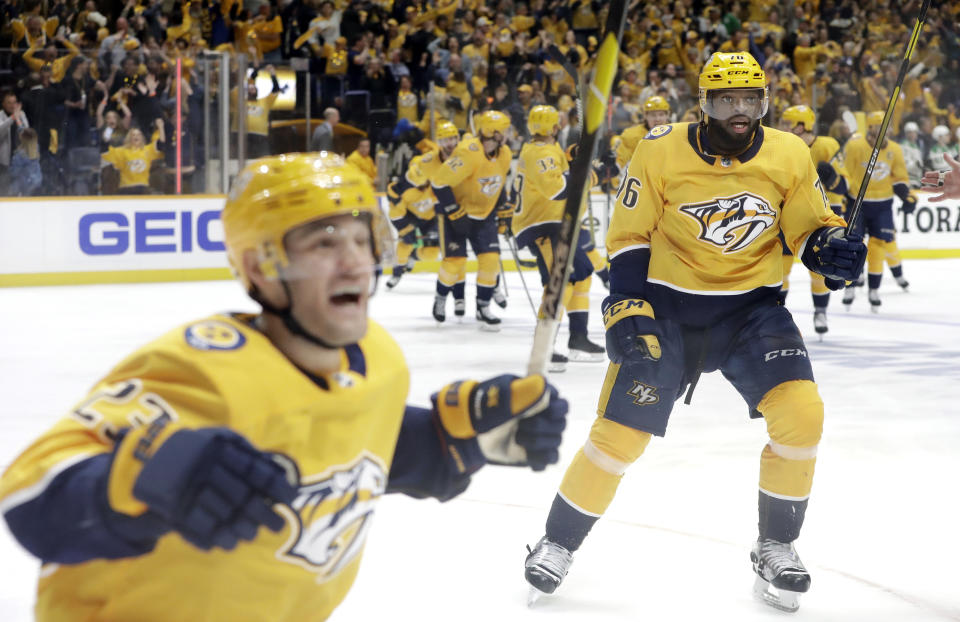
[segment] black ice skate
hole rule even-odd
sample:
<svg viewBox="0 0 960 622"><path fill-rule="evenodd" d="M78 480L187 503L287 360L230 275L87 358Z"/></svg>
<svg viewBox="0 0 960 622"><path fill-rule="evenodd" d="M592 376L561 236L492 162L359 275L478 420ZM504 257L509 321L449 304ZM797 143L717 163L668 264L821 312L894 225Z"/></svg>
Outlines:
<svg viewBox="0 0 960 622"><path fill-rule="evenodd" d="M590 341L586 333L571 333L568 342L568 351L570 360L582 362L601 362L604 360L605 348Z"/></svg>
<svg viewBox="0 0 960 622"><path fill-rule="evenodd" d="M405 270L404 266L394 266L392 274L385 284L388 289L392 289L397 286L400 281Z"/></svg>
<svg viewBox="0 0 960 622"><path fill-rule="evenodd" d="M496 304L501 308L507 308L507 300L504 293L503 289L499 286L494 288L493 295L493 299Z"/></svg>
<svg viewBox="0 0 960 622"><path fill-rule="evenodd" d="M476 318L480 324L480 329L485 331L496 332L500 330L501 319L494 316L490 310L489 303L484 305L478 305L476 312Z"/></svg>
<svg viewBox="0 0 960 622"><path fill-rule="evenodd" d="M758 539L751 553L751 559L757 578L754 585L754 596L762 602L783 611L794 612L799 608L799 595L808 591L811 581L810 576L796 552L792 543L784 543L769 539Z"/></svg>
<svg viewBox="0 0 960 622"><path fill-rule="evenodd" d="M533 604L542 594L552 594L564 579L572 562L572 553L562 546L550 541L544 535L531 551L528 545L528 555L525 561L525 577L531 588L528 598L528 606Z"/></svg>
<svg viewBox="0 0 960 622"><path fill-rule="evenodd" d="M454 299L454 313L456 317L462 318L465 314L465 299Z"/></svg>
<svg viewBox="0 0 960 622"><path fill-rule="evenodd" d="M852 286L847 286L844 290L842 301L847 311L849 311L851 306L854 301L856 294L855 286L851 285Z"/></svg>
<svg viewBox="0 0 960 622"><path fill-rule="evenodd" d="M909 282L902 276L895 278L896 282L905 292L909 292Z"/></svg>
<svg viewBox="0 0 960 622"><path fill-rule="evenodd" d="M868 299L870 303L872 312L877 313L879 312L879 308L883 302L880 299L878 289L868 289Z"/></svg>
<svg viewBox="0 0 960 622"><path fill-rule="evenodd" d="M555 352L552 353L550 363L548 364L547 371L551 373L561 373L565 371L568 360L568 358L561 354Z"/></svg>
<svg viewBox="0 0 960 622"><path fill-rule="evenodd" d="M445 314L446 296L436 295L432 311L432 315L437 322L441 323L445 321Z"/></svg>

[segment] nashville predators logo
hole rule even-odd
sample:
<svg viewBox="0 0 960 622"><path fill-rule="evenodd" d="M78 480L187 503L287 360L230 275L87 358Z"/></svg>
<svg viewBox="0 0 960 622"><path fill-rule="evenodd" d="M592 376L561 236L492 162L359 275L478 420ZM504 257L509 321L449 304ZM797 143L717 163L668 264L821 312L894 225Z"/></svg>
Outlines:
<svg viewBox="0 0 960 622"><path fill-rule="evenodd" d="M888 178L891 174L891 166L888 162L878 159L872 172L871 176L871 180L878 181ZM887 153L888 158L892 157L892 151Z"/></svg>
<svg viewBox="0 0 960 622"><path fill-rule="evenodd" d="M777 214L764 199L748 193L742 193L732 197L722 198L707 202L680 206L680 211L696 220L700 226L699 239L723 248L723 253L734 253L742 250L755 240L767 229L773 226L777 218Z"/></svg>
<svg viewBox="0 0 960 622"><path fill-rule="evenodd" d="M656 387L645 384L633 379L633 387L627 393L633 400L635 405L642 406L655 404L659 402L659 396L656 392Z"/></svg>
<svg viewBox="0 0 960 622"><path fill-rule="evenodd" d="M499 191L502 184L502 178L499 174L494 176L486 177L482 177L477 180L481 188L481 192L486 196L491 197L496 196L497 192Z"/></svg>
<svg viewBox="0 0 960 622"><path fill-rule="evenodd" d="M145 160L137 158L128 161L127 166L128 171L135 174L143 172L147 170L147 165Z"/></svg>
<svg viewBox="0 0 960 622"><path fill-rule="evenodd" d="M434 207L435 200L431 199L424 199L417 201L413 202L411 206L416 213L424 214L435 208Z"/></svg>
<svg viewBox="0 0 960 622"><path fill-rule="evenodd" d="M350 464L332 467L319 475L304 478L297 497L291 505L293 511L284 507L279 508L292 526L290 537L277 554L278 559L296 564L316 574L318 583L329 581L356 559L363 547L371 524L375 503L385 491L387 480L386 470L374 456L362 455Z"/></svg>

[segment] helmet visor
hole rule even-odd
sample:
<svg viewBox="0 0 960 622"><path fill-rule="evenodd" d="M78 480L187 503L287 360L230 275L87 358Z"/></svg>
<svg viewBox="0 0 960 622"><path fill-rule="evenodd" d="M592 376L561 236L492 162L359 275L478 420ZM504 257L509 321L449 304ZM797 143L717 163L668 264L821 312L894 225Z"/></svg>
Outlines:
<svg viewBox="0 0 960 622"><path fill-rule="evenodd" d="M709 90L701 89L700 100L702 110L707 116L719 120L726 120L736 116L745 116L752 120L760 119L766 114L768 105L767 93L765 88L738 88L736 89L713 89Z"/></svg>

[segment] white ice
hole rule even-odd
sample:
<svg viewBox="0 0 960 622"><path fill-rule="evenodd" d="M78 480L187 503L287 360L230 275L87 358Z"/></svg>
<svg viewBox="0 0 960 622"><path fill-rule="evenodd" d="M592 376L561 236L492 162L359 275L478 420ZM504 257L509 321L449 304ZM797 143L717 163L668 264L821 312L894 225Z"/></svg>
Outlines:
<svg viewBox="0 0 960 622"><path fill-rule="evenodd" d="M762 421L748 419L743 401L718 373L702 377L691 406L676 405L666 439L656 439L623 480L615 501L577 554L569 576L556 594L527 609L522 567L526 548L541 536L547 512L565 470L593 420L605 364L571 363L566 373L551 376L572 405L560 463L542 473L493 466L480 471L465 494L446 504L390 496L382 500L357 582L333 621L404 619L464 621L566 620L771 620L788 616L753 601L749 549L755 536L758 459L767 436ZM960 619L960 591L957 587L960 456L960 409L957 398L960 375L960 259L906 261L911 291L904 294L886 274L881 313L871 314L862 289L851 311L845 312L836 293L829 308L830 330L821 343L813 333L808 277L798 266L788 304L806 338L827 414L808 517L797 547L814 580L792 620L893 622ZM3 400L0 416L0 468L5 468L30 440L50 425L125 353L181 322L222 310L248 310L252 307L234 282L0 289L0 378ZM500 334L480 333L472 316L472 291L468 291L468 318L437 327L429 315L434 278L417 273L405 276L396 291L378 293L371 312L401 342L413 373L411 403L427 404L429 394L452 379L524 371L535 321L516 274L509 275L510 297ZM0 621L30 620L38 564L22 551L4 528L0 528ZM605 292L596 282L592 294L591 335L602 344L599 304Z"/></svg>

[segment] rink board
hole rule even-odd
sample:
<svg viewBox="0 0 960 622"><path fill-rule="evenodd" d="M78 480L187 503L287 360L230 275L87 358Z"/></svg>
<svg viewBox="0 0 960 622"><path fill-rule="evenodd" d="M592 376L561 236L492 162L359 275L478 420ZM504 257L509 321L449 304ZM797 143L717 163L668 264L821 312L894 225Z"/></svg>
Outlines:
<svg viewBox="0 0 960 622"><path fill-rule="evenodd" d="M180 197L147 195L139 196L56 199L0 199L0 286L15 286L231 279L223 246L223 230L219 215L225 199L221 194ZM897 212L898 241L904 257L960 257L960 202L929 203L927 194L921 193L917 211L909 216ZM590 210L583 220L601 247L607 224L608 197L600 193L592 193ZM506 245L501 244L505 270L517 269ZM418 270L436 270L437 262L422 262ZM386 198L380 195L381 206L386 210ZM475 269L475 262L471 261L467 269Z"/></svg>

